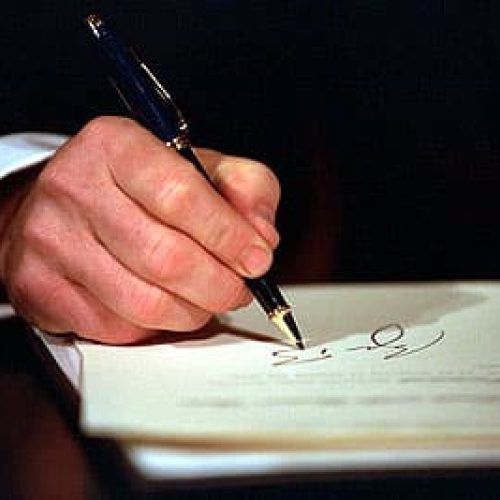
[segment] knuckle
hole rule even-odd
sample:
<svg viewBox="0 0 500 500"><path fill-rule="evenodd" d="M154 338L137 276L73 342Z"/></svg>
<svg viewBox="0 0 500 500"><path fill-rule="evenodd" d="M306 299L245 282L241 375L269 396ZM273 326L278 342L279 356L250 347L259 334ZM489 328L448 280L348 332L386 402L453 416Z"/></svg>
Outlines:
<svg viewBox="0 0 500 500"><path fill-rule="evenodd" d="M102 116L90 120L80 131L75 138L75 142L80 146L86 150L91 151L95 154L100 154L105 150L105 146L109 141L113 142L113 136L116 140L116 132L113 132L115 129L113 117Z"/></svg>
<svg viewBox="0 0 500 500"><path fill-rule="evenodd" d="M124 134L130 133L131 129L133 129L135 124L131 119L113 116L100 116L90 120L82 129L79 133L79 136L82 141L92 144L109 144L111 145L119 143L116 139Z"/></svg>
<svg viewBox="0 0 500 500"><path fill-rule="evenodd" d="M244 247L247 246L251 238L249 234L249 230L242 225L233 223L234 221L222 217L218 214L213 214L207 221L207 225L210 229L207 234L206 239L206 243L207 247L223 258L226 262L235 262L241 253Z"/></svg>
<svg viewBox="0 0 500 500"><path fill-rule="evenodd" d="M56 234L57 234L56 228L46 220L42 213L36 215L33 214L25 220L21 232L21 238L27 248L38 249L42 249L45 251L56 252L58 247Z"/></svg>
<svg viewBox="0 0 500 500"><path fill-rule="evenodd" d="M41 172L37 181L38 202L50 200L60 203L64 203L91 209L94 205L96 198L96 193L101 189L103 176L100 172L93 171L85 168L80 168L82 159L87 157L80 152L72 157L63 156L54 158L50 164ZM95 162L96 166L100 163Z"/></svg>
<svg viewBox="0 0 500 500"><path fill-rule="evenodd" d="M24 222L21 233L22 241L30 246L37 247L39 243L45 241L46 236L46 232L42 228L41 224L39 224L39 217L33 216L29 216Z"/></svg>
<svg viewBox="0 0 500 500"><path fill-rule="evenodd" d="M10 300L15 308L23 310L29 301L30 291L33 285L33 280L29 275L29 273L25 271L26 267L25 266L17 268L15 271L10 271L7 281L7 287Z"/></svg>
<svg viewBox="0 0 500 500"><path fill-rule="evenodd" d="M148 248L144 250L145 260L146 274L156 281L165 282L176 277L185 272L187 265L188 255L183 249L179 238L164 234L158 237L151 242Z"/></svg>
<svg viewBox="0 0 500 500"><path fill-rule="evenodd" d="M151 286L145 291L144 289L131 291L129 303L129 310L134 319L134 323L140 326L154 328L162 326L165 322L165 318L168 307L165 298L164 293L161 289Z"/></svg>
<svg viewBox="0 0 500 500"><path fill-rule="evenodd" d="M43 278L36 270L35 266L29 262L29 259L25 259L22 266L20 266L10 273L7 285L7 291L11 302L15 310L25 318L33 323L39 323L36 312L42 306L43 310L43 303L45 295L35 292L38 290L45 290L51 287L50 280Z"/></svg>
<svg viewBox="0 0 500 500"><path fill-rule="evenodd" d="M59 198L64 197L72 197L72 193L75 191L75 187L78 183L71 180L72 175L68 167L64 167L65 163L58 161L58 157L55 157L49 165L41 171L37 181L37 187L41 192L53 197Z"/></svg>
<svg viewBox="0 0 500 500"><path fill-rule="evenodd" d="M172 168L167 176L163 181L157 192L156 204L164 211L172 216L185 214L190 207L192 196L194 196L193 189L192 177L187 169Z"/></svg>
<svg viewBox="0 0 500 500"><path fill-rule="evenodd" d="M100 116L89 121L78 134L78 140L83 150L91 157L96 158L97 161L104 162L108 167L115 166L120 166L123 158L127 159L131 147L133 147L135 137L140 127L133 120L124 117L108 116Z"/></svg>

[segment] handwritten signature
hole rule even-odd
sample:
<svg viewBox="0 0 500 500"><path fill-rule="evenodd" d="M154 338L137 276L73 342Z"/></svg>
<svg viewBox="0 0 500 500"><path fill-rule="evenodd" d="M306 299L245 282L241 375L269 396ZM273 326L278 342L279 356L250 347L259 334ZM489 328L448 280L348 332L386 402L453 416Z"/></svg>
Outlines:
<svg viewBox="0 0 500 500"><path fill-rule="evenodd" d="M411 346L407 333L401 325L396 323L392 323L381 327L372 332L369 338L369 343L348 348L347 351L373 351L380 350L385 353L382 359L387 360L395 358L399 358L417 353L429 348L443 340L445 336L445 332L441 331L431 340L427 343L415 346ZM310 349L303 351L298 351L294 349L284 349L272 352L274 359L273 366L279 366L287 364L301 364L322 361L333 358L333 355L328 348L322 348L319 353L312 353Z"/></svg>
<svg viewBox="0 0 500 500"><path fill-rule="evenodd" d="M318 355L314 355L311 357L303 357L302 351L298 351L294 349L284 349L272 352L272 355L278 360L273 363L273 366L278 366L291 363L300 364L313 362L332 358L334 356L329 352L328 348L322 348Z"/></svg>
<svg viewBox="0 0 500 500"><path fill-rule="evenodd" d="M370 336L370 343L366 345L362 345L346 349L349 350L358 350L373 351L379 349L386 351L383 360L407 356L425 350L441 341L445 335L444 331L439 332L430 342L414 347L410 347L405 338L405 329L399 324L395 323L391 323L375 330Z"/></svg>

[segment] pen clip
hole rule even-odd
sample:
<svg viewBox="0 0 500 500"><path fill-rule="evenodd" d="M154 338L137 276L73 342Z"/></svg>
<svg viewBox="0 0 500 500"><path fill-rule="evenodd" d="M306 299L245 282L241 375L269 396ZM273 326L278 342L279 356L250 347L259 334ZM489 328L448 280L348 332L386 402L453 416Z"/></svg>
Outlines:
<svg viewBox="0 0 500 500"><path fill-rule="evenodd" d="M189 133L189 128L188 124L179 108L165 87L161 83L153 72L141 59L133 48L129 48L130 53L137 63L139 68L140 68L151 84L158 97L174 112L177 118L177 124L179 135L172 140L168 142L167 145L180 149L190 146Z"/></svg>
<svg viewBox="0 0 500 500"><path fill-rule="evenodd" d="M187 122L169 94L149 68L142 61L134 50L123 43L98 15L91 15L86 18L86 22L101 49L108 67L108 73L119 96L133 117L161 139L169 146L173 146L178 150L189 149L188 130Z"/></svg>

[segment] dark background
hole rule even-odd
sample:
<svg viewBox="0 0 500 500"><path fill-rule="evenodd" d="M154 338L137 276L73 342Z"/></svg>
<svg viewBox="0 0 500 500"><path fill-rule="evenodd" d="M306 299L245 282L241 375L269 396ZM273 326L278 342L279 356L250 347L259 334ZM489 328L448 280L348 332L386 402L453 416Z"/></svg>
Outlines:
<svg viewBox="0 0 500 500"><path fill-rule="evenodd" d="M500 105L500 14L493 2L453 2L430 0L395 2L377 0L267 1L205 0L168 2L137 0L95 2L26 0L3 5L0 26L0 133L35 130L75 133L89 118L106 113L124 113L95 60L93 48L82 22L83 16L95 10L111 18L117 28L139 51L169 87L192 124L195 143L267 162L275 171L283 184L283 204L278 219L283 241L276 272L286 281L458 278L499 278L499 256Z"/></svg>

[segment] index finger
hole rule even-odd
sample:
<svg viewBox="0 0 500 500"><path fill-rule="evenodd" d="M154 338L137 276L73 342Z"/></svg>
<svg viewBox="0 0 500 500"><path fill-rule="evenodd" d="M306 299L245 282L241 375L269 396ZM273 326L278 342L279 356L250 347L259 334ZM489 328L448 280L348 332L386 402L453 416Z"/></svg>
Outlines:
<svg viewBox="0 0 500 500"><path fill-rule="evenodd" d="M261 275L269 268L272 260L272 249L247 220L226 200L222 197L192 165L175 151L168 148L160 141L147 131L133 122L126 120L121 125L125 129L120 132L121 141L116 141L117 130L113 130L114 141L107 141L109 166L115 182L123 191L163 223L188 235L196 242L221 261L243 276L254 277Z"/></svg>

